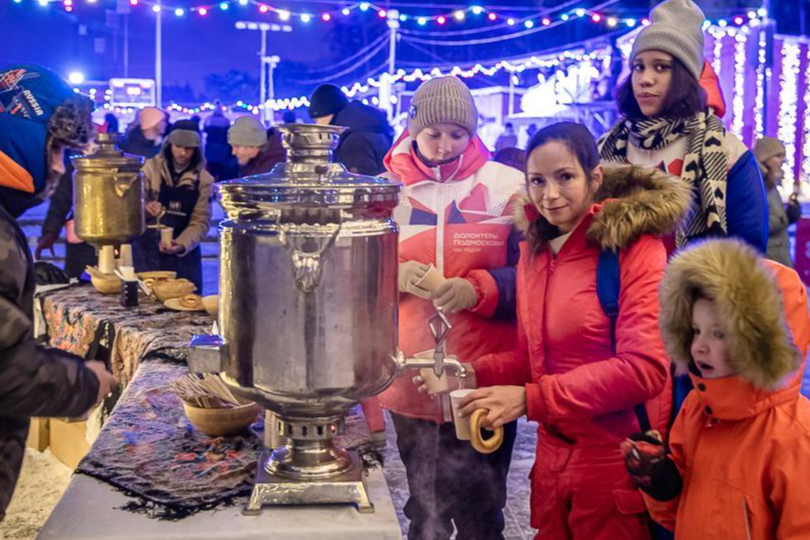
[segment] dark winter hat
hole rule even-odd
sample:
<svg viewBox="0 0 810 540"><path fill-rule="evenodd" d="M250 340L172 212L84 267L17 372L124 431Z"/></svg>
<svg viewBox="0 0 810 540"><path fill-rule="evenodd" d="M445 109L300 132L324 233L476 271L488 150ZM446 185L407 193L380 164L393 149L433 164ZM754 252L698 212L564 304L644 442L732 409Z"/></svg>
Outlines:
<svg viewBox="0 0 810 540"><path fill-rule="evenodd" d="M27 180L13 188L30 193L42 194L48 191L47 181L51 167L49 161L52 147L55 143L70 147L83 148L92 140L95 130L90 117L93 105L90 99L74 91L63 79L53 72L40 66L20 64L0 69L0 139L0 149L14 161L25 173ZM0 185L12 185L11 181L0 180Z"/></svg>
<svg viewBox="0 0 810 540"><path fill-rule="evenodd" d="M197 148L201 146L201 138L195 124L190 120L180 120L173 125L172 130L168 137L168 141L169 143L179 147L192 148Z"/></svg>
<svg viewBox="0 0 810 540"><path fill-rule="evenodd" d="M656 49L668 53L682 62L688 71L698 80L702 71L704 59L703 49L704 45L703 23L705 19L703 12L692 0L666 0L652 10L650 16L651 24L642 30L638 35L634 43L630 58L632 62L639 53Z"/></svg>
<svg viewBox="0 0 810 540"><path fill-rule="evenodd" d="M267 133L264 127L259 120L251 116L245 116L237 119L228 130L228 143L234 146L260 147L267 143Z"/></svg>
<svg viewBox="0 0 810 540"><path fill-rule="evenodd" d="M341 89L335 85L331 84L324 84L315 89L310 99L310 104L308 110L309 114L312 119L316 119L338 113L350 102Z"/></svg>
<svg viewBox="0 0 810 540"><path fill-rule="evenodd" d="M410 136L415 138L420 132L431 126L444 123L458 125L466 129L471 135L475 134L477 126L477 109L472 95L468 87L458 78L451 76L433 78L423 83L417 90L411 103L408 122L408 131Z"/></svg>

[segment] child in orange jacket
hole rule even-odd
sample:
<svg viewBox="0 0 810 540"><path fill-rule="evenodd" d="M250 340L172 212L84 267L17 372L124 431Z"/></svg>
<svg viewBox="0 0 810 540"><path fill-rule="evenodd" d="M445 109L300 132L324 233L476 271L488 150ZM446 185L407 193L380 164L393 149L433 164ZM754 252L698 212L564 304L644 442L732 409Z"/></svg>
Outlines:
<svg viewBox="0 0 810 540"><path fill-rule="evenodd" d="M693 379L695 389L688 396L669 434L669 454L653 433L635 436L621 445L629 471L643 491L652 518L675 533L676 540L752 539L807 540L810 536L810 402L799 394L801 375L810 342L810 321L806 289L796 273L787 267L759 258L752 249L735 240L711 240L681 253L671 261L660 288L662 334L671 359Z"/></svg>

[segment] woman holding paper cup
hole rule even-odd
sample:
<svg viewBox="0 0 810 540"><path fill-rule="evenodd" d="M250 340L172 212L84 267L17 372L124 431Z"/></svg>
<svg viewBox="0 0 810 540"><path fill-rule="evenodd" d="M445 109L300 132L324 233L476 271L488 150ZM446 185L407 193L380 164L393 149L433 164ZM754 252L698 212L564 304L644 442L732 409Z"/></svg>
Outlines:
<svg viewBox="0 0 810 540"><path fill-rule="evenodd" d="M429 354L435 343L426 322L440 308L453 324L446 341L446 353L468 359L513 348L516 339L514 318L515 274L520 236L513 226L508 204L524 183L521 171L490 160L490 153L476 133L478 112L468 87L456 77L439 77L423 83L415 94L409 114L408 127L383 160L389 176L404 183L402 200L393 215L400 228L399 263L399 347L406 355ZM514 423L506 427L505 439L500 451L487 455L476 452L469 443L456 439L448 396L432 398L418 391L411 380L420 373L414 371L400 377L379 399L383 407L391 411L398 437L398 448L406 469L411 494L404 511L410 522L409 539L450 539L455 524L460 539L502 539L507 476L516 429Z"/></svg>
<svg viewBox="0 0 810 540"><path fill-rule="evenodd" d="M482 409L488 411L481 424L493 429L522 416L539 423L536 461L531 474L531 524L544 540L648 540L650 532L644 501L624 467L619 443L640 429L637 414L646 414L652 427L664 433L670 413L669 366L658 327L658 289L668 257L661 236L674 230L691 205L690 185L659 170L625 166L602 167L594 138L582 124L558 123L538 131L529 144L526 182L527 194L515 207L516 224L526 236L517 272L518 345L513 351L485 356L472 362L473 376L465 384L480 387L458 402L461 418ZM596 293L599 255L608 250L617 250L620 279L619 307L614 332Z"/></svg>

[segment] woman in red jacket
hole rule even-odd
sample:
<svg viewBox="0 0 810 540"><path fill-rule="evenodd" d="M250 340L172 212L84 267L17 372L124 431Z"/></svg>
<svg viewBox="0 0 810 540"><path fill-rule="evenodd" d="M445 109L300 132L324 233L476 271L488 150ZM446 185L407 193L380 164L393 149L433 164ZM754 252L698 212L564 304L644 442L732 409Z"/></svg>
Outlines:
<svg viewBox="0 0 810 540"><path fill-rule="evenodd" d="M517 224L528 241L522 244L517 279L518 349L485 356L472 363L474 383L479 389L468 396L462 414L481 408L490 410L483 424L495 428L522 416L539 423L535 466L532 471L531 524L544 540L649 539L649 530L644 501L625 469L618 444L640 428L634 407L643 406L653 427L664 430L670 415L669 365L659 333L657 289L666 265L666 250L659 236L673 230L687 211L691 195L689 185L659 170L620 166L603 169L594 138L583 125L561 122L538 131L527 148L527 196L518 208ZM602 250L618 250L621 287L614 338L596 292L597 263Z"/></svg>

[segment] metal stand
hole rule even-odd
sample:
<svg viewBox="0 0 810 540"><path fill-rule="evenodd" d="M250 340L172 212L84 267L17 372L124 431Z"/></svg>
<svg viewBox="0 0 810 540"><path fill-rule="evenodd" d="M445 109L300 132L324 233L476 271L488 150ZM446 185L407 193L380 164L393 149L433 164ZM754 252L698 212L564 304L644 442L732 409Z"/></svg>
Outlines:
<svg viewBox="0 0 810 540"><path fill-rule="evenodd" d="M334 444L334 437L343 430L343 416L312 418L285 418L266 410L265 435L266 447L260 457L252 494L244 514L259 514L263 505L288 505L342 503L354 504L360 513L374 513L374 506L370 501L365 483L365 474L362 462L356 452L344 450Z"/></svg>
<svg viewBox="0 0 810 540"><path fill-rule="evenodd" d="M263 505L288 505L342 503L355 504L359 513L374 513L374 507L368 495L362 463L355 451L349 451L348 456L350 463L348 470L334 477L323 479L293 479L283 475L270 473L267 466L274 458L268 451L262 451L259 462L260 466L257 472L251 497L243 513L249 515L259 514Z"/></svg>

